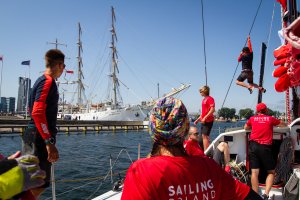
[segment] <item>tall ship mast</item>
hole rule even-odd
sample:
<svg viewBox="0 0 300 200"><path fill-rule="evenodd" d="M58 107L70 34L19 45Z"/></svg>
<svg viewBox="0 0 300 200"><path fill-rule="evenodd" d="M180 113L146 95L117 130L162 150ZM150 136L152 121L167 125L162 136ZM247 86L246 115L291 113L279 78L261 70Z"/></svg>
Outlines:
<svg viewBox="0 0 300 200"><path fill-rule="evenodd" d="M82 47L81 37L82 31L80 23L78 23L78 43L77 41L78 49L78 54L77 58L78 68L78 78L77 82L78 86L78 92L77 96L78 96L77 104L80 106L82 106L83 102L82 95L85 89L82 81L84 78L82 70L83 66L81 54L83 50Z"/></svg>
<svg viewBox="0 0 300 200"><path fill-rule="evenodd" d="M111 7L111 30L110 28L111 37L110 46L109 46L111 55L110 56L110 69L109 78L110 82L109 86L110 88L107 97L107 101L96 105L96 107L92 105L90 107L88 104L86 108L77 110L75 112L65 115L69 115L71 119L80 120L94 120L117 121L142 121L146 119L150 110L154 104L155 100L148 101L144 101L137 105L124 105L120 92L120 86L118 76L119 72L118 63L118 52L116 46L117 41L117 37L115 25L116 21L115 12L113 7ZM82 71L82 61L81 54L82 50L81 35L81 28L79 23L78 54L78 95L78 105L83 108L83 104L82 95L85 88L84 87L82 81L84 78ZM169 93L164 96L172 96L190 87L190 84L187 85L183 84L177 89L174 89Z"/></svg>
<svg viewBox="0 0 300 200"><path fill-rule="evenodd" d="M115 16L114 8L112 6L111 8L112 15L111 18L112 22L111 33L111 47L110 45L111 51L111 56L112 54L111 61L111 70L112 74L110 75L112 83L113 83L113 90L112 105L115 109L116 108L123 103L122 100L119 102L118 103L117 93L119 93L119 83L117 75L119 71L118 69L117 60L118 56L117 54L117 50L115 44L117 42L117 38L115 26L116 19Z"/></svg>

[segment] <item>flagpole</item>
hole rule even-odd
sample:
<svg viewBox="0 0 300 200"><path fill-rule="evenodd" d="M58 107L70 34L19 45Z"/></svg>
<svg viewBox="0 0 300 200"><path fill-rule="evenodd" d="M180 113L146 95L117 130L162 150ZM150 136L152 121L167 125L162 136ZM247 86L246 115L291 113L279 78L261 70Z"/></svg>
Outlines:
<svg viewBox="0 0 300 200"><path fill-rule="evenodd" d="M30 77L30 60L29 62L29 66L28 64L29 70L29 77L27 81L27 88L26 103L26 107L25 114L26 112L25 116L25 119L27 119L28 105L29 96L29 92L30 86L29 87Z"/></svg>
<svg viewBox="0 0 300 200"><path fill-rule="evenodd" d="M1 57L1 64L2 62L1 69L1 74L0 87L0 103L2 103L1 98L2 100L1 96L2 98L1 90L2 92L2 79L3 65L3 57Z"/></svg>

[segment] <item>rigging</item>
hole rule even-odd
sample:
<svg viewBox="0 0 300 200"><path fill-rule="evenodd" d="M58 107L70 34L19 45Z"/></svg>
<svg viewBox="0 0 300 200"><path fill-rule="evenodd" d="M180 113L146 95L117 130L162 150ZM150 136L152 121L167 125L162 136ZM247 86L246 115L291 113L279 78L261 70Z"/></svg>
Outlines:
<svg viewBox="0 0 300 200"><path fill-rule="evenodd" d="M202 14L202 24L203 30L202 28L203 32L202 30L203 36L203 40L204 46L203 44L204 51L204 55L205 71L205 81L206 79L205 85L207 85L207 71L206 52L205 37L205 33L204 18L204 13L203 4L203 0L201 0Z"/></svg>
<svg viewBox="0 0 300 200"><path fill-rule="evenodd" d="M227 91L221 107L222 109L223 107L227 97L233 81L236 74L237 69L239 65L239 62L236 67L231 81L229 87ZM262 0L261 0L258 7L254 18L249 32L248 35L252 34L251 33L256 20L258 13L262 3ZM244 46L246 45L247 41L247 39L244 44Z"/></svg>

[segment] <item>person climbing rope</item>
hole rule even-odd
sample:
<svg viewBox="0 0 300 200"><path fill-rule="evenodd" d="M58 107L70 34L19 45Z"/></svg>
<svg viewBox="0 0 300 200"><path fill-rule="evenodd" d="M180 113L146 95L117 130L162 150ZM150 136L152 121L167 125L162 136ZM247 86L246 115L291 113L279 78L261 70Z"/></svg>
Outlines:
<svg viewBox="0 0 300 200"><path fill-rule="evenodd" d="M248 36L247 40L248 46L243 48L238 58L238 62L242 62L242 69L241 73L238 77L236 81L236 84L246 88L249 90L250 94L252 94L254 88L258 88L261 92L265 93L266 91L267 90L262 87L258 86L257 84L253 82L253 72L252 68L253 56L252 46L250 38L250 36ZM246 78L249 84L244 83L244 81L246 80Z"/></svg>

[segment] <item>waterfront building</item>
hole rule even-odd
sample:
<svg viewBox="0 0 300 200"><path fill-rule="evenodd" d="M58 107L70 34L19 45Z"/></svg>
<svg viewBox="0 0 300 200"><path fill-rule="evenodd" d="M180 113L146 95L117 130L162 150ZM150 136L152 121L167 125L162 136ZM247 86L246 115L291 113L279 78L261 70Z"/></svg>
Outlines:
<svg viewBox="0 0 300 200"><path fill-rule="evenodd" d="M23 77L19 77L19 84L17 100L17 108L16 112L20 114L25 114L26 108L27 108L27 104L29 99L30 90L31 86L31 80L29 78Z"/></svg>
<svg viewBox="0 0 300 200"><path fill-rule="evenodd" d="M14 97L1 97L0 110L1 113L15 113L15 106L16 98Z"/></svg>

